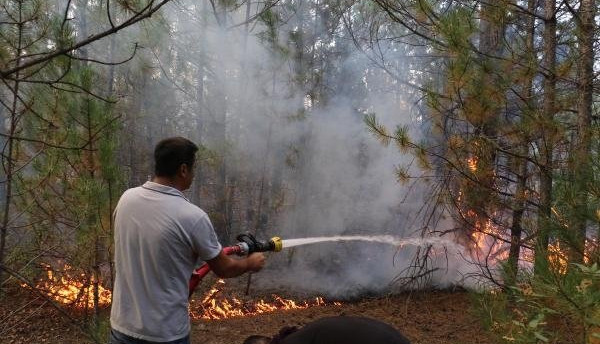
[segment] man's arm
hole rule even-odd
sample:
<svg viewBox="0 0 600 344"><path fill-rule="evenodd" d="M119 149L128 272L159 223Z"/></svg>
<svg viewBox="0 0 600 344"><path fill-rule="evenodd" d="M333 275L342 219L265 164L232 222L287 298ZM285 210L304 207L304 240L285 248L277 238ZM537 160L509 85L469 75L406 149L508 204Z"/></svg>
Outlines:
<svg viewBox="0 0 600 344"><path fill-rule="evenodd" d="M239 259L232 258L232 257L225 254L222 249L221 252L214 258L207 261L211 269L218 277L225 278L230 278L239 276L247 272L256 272L262 269L265 263L265 258L263 253L252 253L247 257Z"/></svg>

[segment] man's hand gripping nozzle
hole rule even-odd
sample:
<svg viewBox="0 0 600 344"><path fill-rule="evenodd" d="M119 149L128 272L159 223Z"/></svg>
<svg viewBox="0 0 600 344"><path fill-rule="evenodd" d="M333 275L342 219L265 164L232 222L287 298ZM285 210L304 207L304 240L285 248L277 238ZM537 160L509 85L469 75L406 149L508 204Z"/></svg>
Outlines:
<svg viewBox="0 0 600 344"><path fill-rule="evenodd" d="M223 252L228 255L236 254L234 255L244 256L256 252L277 252L281 251L283 247L281 237L273 237L266 241L259 241L251 233L245 233L237 236L236 238L239 242L237 244L223 248ZM190 298L195 289L202 279L210 271L210 267L207 263L194 270L189 282L189 296Z"/></svg>

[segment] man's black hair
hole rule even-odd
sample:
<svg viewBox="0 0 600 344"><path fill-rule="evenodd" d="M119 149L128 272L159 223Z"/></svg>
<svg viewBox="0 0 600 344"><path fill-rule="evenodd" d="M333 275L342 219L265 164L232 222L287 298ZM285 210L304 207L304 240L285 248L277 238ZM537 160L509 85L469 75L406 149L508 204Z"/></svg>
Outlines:
<svg viewBox="0 0 600 344"><path fill-rule="evenodd" d="M186 164L189 168L193 167L195 160L195 154L198 150L198 148L194 143L187 139L182 137L172 137L161 140L156 146L154 151L155 169L155 175L163 177L172 177L176 175L179 168L182 164Z"/></svg>

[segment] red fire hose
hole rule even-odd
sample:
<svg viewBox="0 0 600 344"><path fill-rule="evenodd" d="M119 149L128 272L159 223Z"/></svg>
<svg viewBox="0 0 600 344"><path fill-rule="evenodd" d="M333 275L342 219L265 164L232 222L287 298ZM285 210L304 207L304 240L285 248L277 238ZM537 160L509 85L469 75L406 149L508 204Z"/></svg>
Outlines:
<svg viewBox="0 0 600 344"><path fill-rule="evenodd" d="M190 298L195 289L200 282L210 271L210 266L206 263L195 270L194 270L190 279L189 284L189 296ZM223 247L223 251L226 255L239 254L244 254L243 247L239 245L235 245L233 246Z"/></svg>

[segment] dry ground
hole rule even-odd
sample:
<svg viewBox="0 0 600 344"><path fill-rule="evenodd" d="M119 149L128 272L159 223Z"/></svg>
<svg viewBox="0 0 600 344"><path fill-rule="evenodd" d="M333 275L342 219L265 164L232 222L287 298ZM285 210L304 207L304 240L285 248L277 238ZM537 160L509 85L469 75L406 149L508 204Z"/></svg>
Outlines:
<svg viewBox="0 0 600 344"><path fill-rule="evenodd" d="M192 326L192 342L208 344L232 344L241 343L245 337L254 334L274 335L283 326L300 326L317 318L334 315L362 315L382 320L396 327L415 344L494 344L492 336L481 327L480 322L470 311L470 302L468 293L463 291L428 291L409 293L387 297L367 298L351 302L344 302L340 305L315 306L307 309L291 310L281 310L266 314L218 320L194 320ZM71 320L42 299L24 290L11 292L0 303L0 343L12 344L23 343L63 344L92 343ZM103 310L103 316L107 317L107 310Z"/></svg>
<svg viewBox="0 0 600 344"><path fill-rule="evenodd" d="M317 318L334 315L360 315L382 320L396 327L414 344L494 344L492 336L485 331L470 311L470 301L467 292L429 291L379 298L372 298L350 303L346 302L339 306L330 305L299 310L280 311L262 315L221 320L199 321L194 323L192 334L197 343L216 344L226 344L241 343L246 336L253 334L274 335L282 326L300 326Z"/></svg>

